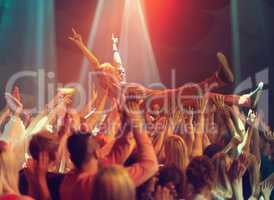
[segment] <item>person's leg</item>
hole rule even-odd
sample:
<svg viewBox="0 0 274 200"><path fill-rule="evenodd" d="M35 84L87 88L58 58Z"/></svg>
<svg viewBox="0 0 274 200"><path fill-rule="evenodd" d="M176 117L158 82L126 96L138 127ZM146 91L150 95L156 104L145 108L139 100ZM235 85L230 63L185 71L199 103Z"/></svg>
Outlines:
<svg viewBox="0 0 274 200"><path fill-rule="evenodd" d="M223 96L225 104L228 105L232 106L233 105L237 105L241 107L251 107L251 102L252 102L250 97L244 96L245 97L241 96L232 94L230 95L226 95L218 93L211 93L211 92L207 94L207 96L209 100L214 98L216 96ZM176 105L180 107L186 107L190 106L191 107L195 107L196 105L196 99L202 97L197 95L195 96L185 96L177 99L177 103Z"/></svg>
<svg viewBox="0 0 274 200"><path fill-rule="evenodd" d="M209 98L212 99L216 96L219 95L225 96L224 97L224 101L226 105L231 105L229 106L236 105L242 107L251 107L251 98L248 96L244 96L244 95L242 96L234 94L226 95L215 93L209 93Z"/></svg>
<svg viewBox="0 0 274 200"><path fill-rule="evenodd" d="M222 95L224 97L224 101L226 105L231 105L229 106L236 105L241 107L245 107L250 108L250 107L255 108L257 105L262 94L264 84L261 82L260 82L255 90L249 93L250 94L240 95L232 94L228 95L217 93L210 92L206 94L205 94L209 99L213 99L214 98L218 95L218 96ZM177 105L182 104L186 105L187 106L194 106L196 101L194 100L200 97L198 96L188 96L184 95L186 96L181 96L181 97L177 99Z"/></svg>
<svg viewBox="0 0 274 200"><path fill-rule="evenodd" d="M257 105L263 92L263 88L264 84L263 82L260 82L255 90L247 94L243 95L224 95L225 104L230 105L237 105L241 107L248 107L255 108ZM220 94L214 93L209 93L209 97L211 98Z"/></svg>
<svg viewBox="0 0 274 200"><path fill-rule="evenodd" d="M212 90L223 87L230 83L233 83L234 79L234 75L233 74L226 58L222 53L218 52L217 55L218 60L220 64L220 68L210 77L201 82L197 83L189 83L182 86L177 89L179 95L202 95L212 91Z"/></svg>

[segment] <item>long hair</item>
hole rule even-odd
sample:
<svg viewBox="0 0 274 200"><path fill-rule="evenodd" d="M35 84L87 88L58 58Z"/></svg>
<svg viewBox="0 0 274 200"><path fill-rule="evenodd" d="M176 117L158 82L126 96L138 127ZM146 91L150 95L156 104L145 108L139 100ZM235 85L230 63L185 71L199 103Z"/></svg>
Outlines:
<svg viewBox="0 0 274 200"><path fill-rule="evenodd" d="M8 193L19 194L18 183L18 178L19 168L18 163L17 163L11 148L9 146L6 142L2 141L0 141L0 195L3 195Z"/></svg>
<svg viewBox="0 0 274 200"><path fill-rule="evenodd" d="M135 200L135 196L136 194L135 190L135 186L133 183L132 179L130 178L126 169L121 166L116 165L112 165L112 166L107 167L100 170L96 176L93 185L91 199L102 200Z"/></svg>
<svg viewBox="0 0 274 200"><path fill-rule="evenodd" d="M168 166L174 166L181 170L183 172L185 171L189 163L189 157L187 148L186 144L182 138L180 136L172 135L173 136L169 136L166 140L164 148L165 152L165 165Z"/></svg>
<svg viewBox="0 0 274 200"><path fill-rule="evenodd" d="M228 175L226 163L226 159L228 159L228 155L227 155L223 153L218 153L220 154L217 154L213 157L212 162L214 166L216 174L216 185L214 189L214 193L216 193L216 194L229 199L230 198L232 198L233 193L231 184Z"/></svg>

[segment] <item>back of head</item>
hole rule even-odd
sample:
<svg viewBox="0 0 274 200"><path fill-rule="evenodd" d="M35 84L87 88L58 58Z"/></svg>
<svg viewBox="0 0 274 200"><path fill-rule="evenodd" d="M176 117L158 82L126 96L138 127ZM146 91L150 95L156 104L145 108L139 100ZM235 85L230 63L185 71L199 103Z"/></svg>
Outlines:
<svg viewBox="0 0 274 200"><path fill-rule="evenodd" d="M163 187L168 187L171 183L175 187L176 191L179 196L182 196L185 188L185 184L186 182L184 173L181 170L174 166L167 166L169 167L164 167L160 170L158 178L158 183Z"/></svg>
<svg viewBox="0 0 274 200"><path fill-rule="evenodd" d="M204 155L211 159L212 158L218 153L222 151L223 149L223 147L221 145L217 144L210 144L210 145L206 147L203 153Z"/></svg>
<svg viewBox="0 0 274 200"><path fill-rule="evenodd" d="M103 169L99 171L99 172L96 176L94 181L92 191L92 195L91 199L102 200L134 200L135 198L135 187L125 168L121 166L114 165Z"/></svg>
<svg viewBox="0 0 274 200"><path fill-rule="evenodd" d="M38 133L34 135L33 135L30 141L29 148L29 152L34 160L38 160L39 154L40 153L45 151L48 152L50 161L54 161L56 158L56 153L58 149L58 140L57 136L53 134L48 131L42 131Z"/></svg>
<svg viewBox="0 0 274 200"><path fill-rule="evenodd" d="M19 167L14 154L12 150L9 145L5 142L4 141L0 141L0 195L6 194L9 193L14 193L18 194L19 193L18 188L18 177Z"/></svg>
<svg viewBox="0 0 274 200"><path fill-rule="evenodd" d="M95 152L99 145L96 142L94 138L93 139L90 133L80 132L76 132L68 138L67 145L68 150L70 154L70 158L73 163L77 169L81 169L85 163L87 163L94 155L95 157Z"/></svg>
<svg viewBox="0 0 274 200"><path fill-rule="evenodd" d="M214 167L209 158L205 156L198 156L200 157L195 157L190 163L187 169L186 173L188 180L188 181L193 187L193 188L196 192L200 192L206 188L212 190L215 184L215 178Z"/></svg>
<svg viewBox="0 0 274 200"><path fill-rule="evenodd" d="M175 166L181 170L184 172L189 162L189 158L188 154L187 147L184 141L180 136L172 135L167 138L165 142L165 157L166 155L165 161L165 165L168 166Z"/></svg>

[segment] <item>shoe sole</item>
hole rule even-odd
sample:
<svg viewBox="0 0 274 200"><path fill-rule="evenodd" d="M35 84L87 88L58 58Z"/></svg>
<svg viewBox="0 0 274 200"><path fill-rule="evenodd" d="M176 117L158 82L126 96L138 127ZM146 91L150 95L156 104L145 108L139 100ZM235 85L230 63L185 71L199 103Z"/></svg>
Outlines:
<svg viewBox="0 0 274 200"><path fill-rule="evenodd" d="M230 82L234 82L235 79L234 76L233 72L232 72L227 60L224 54L220 52L218 52L217 55L218 61L220 62L221 66L224 70L225 73L227 77Z"/></svg>

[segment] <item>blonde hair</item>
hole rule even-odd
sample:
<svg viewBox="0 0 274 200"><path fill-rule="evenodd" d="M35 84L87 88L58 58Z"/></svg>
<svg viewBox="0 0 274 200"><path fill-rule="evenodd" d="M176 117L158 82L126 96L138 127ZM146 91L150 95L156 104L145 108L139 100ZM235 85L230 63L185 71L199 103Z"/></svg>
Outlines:
<svg viewBox="0 0 274 200"><path fill-rule="evenodd" d="M95 178L93 185L92 191L92 198L90 199L103 200L134 200L136 194L135 190L135 186L132 180L129 176L128 173L124 167L116 165L112 165L99 171Z"/></svg>
<svg viewBox="0 0 274 200"><path fill-rule="evenodd" d="M165 152L165 165L168 166L175 166L184 172L186 169L189 163L189 157L187 148L186 144L182 138L180 136L172 135L173 136L169 136L166 140L164 148Z"/></svg>
<svg viewBox="0 0 274 200"><path fill-rule="evenodd" d="M11 193L19 194L18 183L18 178L19 168L18 163L17 163L11 148L9 146L6 142L2 141L0 141L0 195Z"/></svg>

